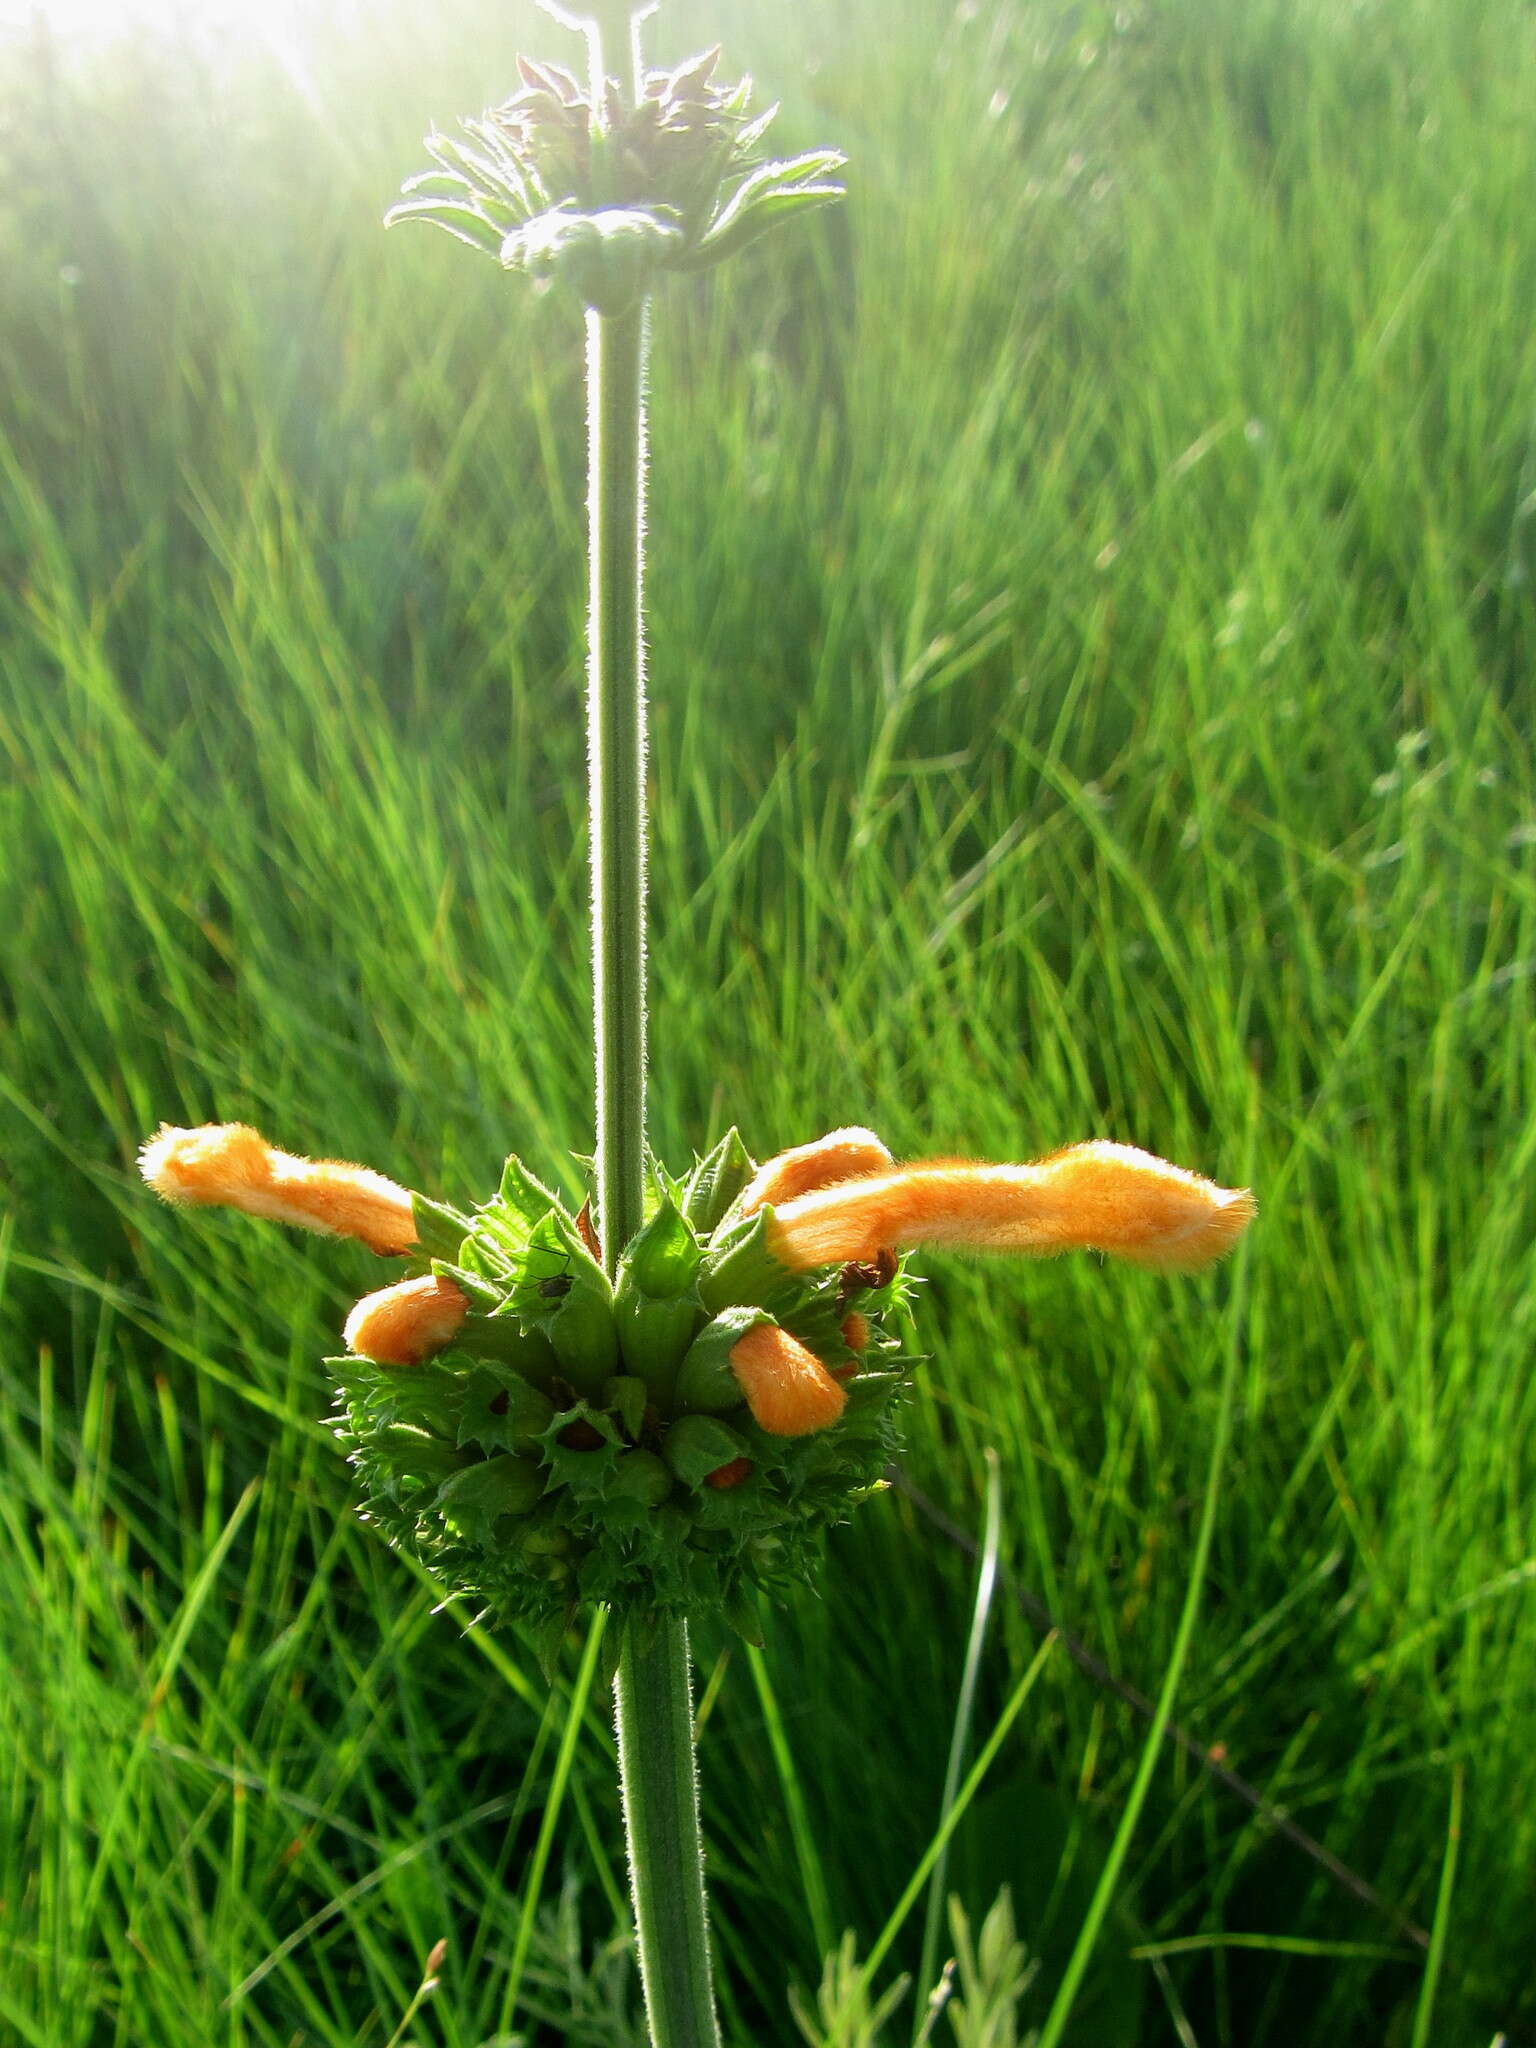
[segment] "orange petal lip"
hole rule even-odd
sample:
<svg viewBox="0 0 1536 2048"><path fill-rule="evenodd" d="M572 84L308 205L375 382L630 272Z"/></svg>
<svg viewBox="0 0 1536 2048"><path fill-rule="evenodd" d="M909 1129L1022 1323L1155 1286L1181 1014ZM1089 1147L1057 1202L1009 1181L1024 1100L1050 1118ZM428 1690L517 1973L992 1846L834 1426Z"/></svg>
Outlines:
<svg viewBox="0 0 1536 2048"><path fill-rule="evenodd" d="M165 1126L142 1148L139 1163L144 1180L171 1203L233 1207L243 1212L325 1234L358 1239L380 1255L400 1255L418 1243L411 1194L407 1189L368 1168L340 1161L314 1161L281 1152L249 1125L227 1124L185 1129Z"/></svg>
<svg viewBox="0 0 1536 2048"><path fill-rule="evenodd" d="M344 1329L349 1352L382 1365L415 1366L452 1343L469 1310L469 1300L454 1283L434 1275L401 1282L367 1295L354 1306Z"/></svg>
<svg viewBox="0 0 1536 2048"><path fill-rule="evenodd" d="M874 1133L861 1127L848 1127L830 1133L808 1144L779 1153L762 1166L739 1200L742 1215L750 1216L766 1205L781 1205L814 1190L861 1177L888 1172L894 1164L890 1151Z"/></svg>
<svg viewBox="0 0 1536 2048"><path fill-rule="evenodd" d="M924 1245L1047 1257L1072 1248L1093 1248L1157 1270L1196 1271L1231 1249L1257 1210L1249 1191L1227 1189L1136 1148L1100 1140L1073 1146L1031 1165L974 1165L949 1161L927 1162L806 1194L776 1209L768 1239L775 1253L791 1271L872 1258L882 1247Z"/></svg>
<svg viewBox="0 0 1536 2048"><path fill-rule="evenodd" d="M774 1324L760 1324L747 1331L730 1350L730 1366L755 1421L766 1433L788 1438L811 1434L838 1421L846 1404L847 1394L815 1356L786 1331Z"/></svg>

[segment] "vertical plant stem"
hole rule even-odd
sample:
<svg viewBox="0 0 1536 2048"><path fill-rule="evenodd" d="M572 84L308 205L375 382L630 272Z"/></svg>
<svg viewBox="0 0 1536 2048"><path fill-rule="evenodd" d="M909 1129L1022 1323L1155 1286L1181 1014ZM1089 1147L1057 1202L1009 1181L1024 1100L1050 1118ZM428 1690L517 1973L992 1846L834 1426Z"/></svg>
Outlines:
<svg viewBox="0 0 1536 2048"><path fill-rule="evenodd" d="M644 924L644 656L641 614L645 449L643 384L646 316L641 302L620 315L587 314L589 449L590 585L588 718L597 1089L597 1163L599 1231L609 1272L642 1222L644 1181L646 1020Z"/></svg>
<svg viewBox="0 0 1536 2048"><path fill-rule="evenodd" d="M644 379L647 320L643 299L621 314L587 314L589 453L590 587L588 712L597 1113L598 1229L609 1274L643 1220L645 1176L645 738L642 597L646 457ZM687 1627L682 1617L668 1617L651 1630L627 1622L617 1672L616 1705L621 1787L643 1987L653 2048L719 2048L712 1989L693 1734ZM593 97L600 97L602 37L593 29Z"/></svg>
<svg viewBox="0 0 1536 2048"><path fill-rule="evenodd" d="M652 1631L627 1626L617 1674L617 1720L622 1791L642 1977L652 2048L720 2048L712 1989L693 1740L687 1625L683 1617L667 1617Z"/></svg>

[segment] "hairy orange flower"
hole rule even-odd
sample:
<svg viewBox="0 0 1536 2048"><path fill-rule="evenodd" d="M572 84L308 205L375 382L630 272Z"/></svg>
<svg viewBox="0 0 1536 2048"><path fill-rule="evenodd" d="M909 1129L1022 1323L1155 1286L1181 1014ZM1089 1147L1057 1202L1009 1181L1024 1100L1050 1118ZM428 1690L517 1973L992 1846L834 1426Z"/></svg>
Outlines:
<svg viewBox="0 0 1536 2048"><path fill-rule="evenodd" d="M334 1161L313 1161L289 1155L270 1145L255 1129L238 1123L182 1129L165 1126L142 1148L139 1163L142 1176L165 1200L178 1204L223 1205L320 1233L358 1239L380 1255L404 1254L417 1244L410 1191L363 1166Z"/></svg>
<svg viewBox="0 0 1536 2048"><path fill-rule="evenodd" d="M452 1342L470 1309L468 1299L454 1283L435 1275L404 1281L369 1294L355 1305L345 1325L345 1340L351 1353L382 1365L417 1366Z"/></svg>
<svg viewBox="0 0 1536 2048"><path fill-rule="evenodd" d="M751 1328L735 1343L729 1354L731 1370L759 1427L772 1436L795 1437L811 1434L839 1420L846 1402L847 1394L812 1352L778 1325L765 1323Z"/></svg>
<svg viewBox="0 0 1536 2048"><path fill-rule="evenodd" d="M765 1162L740 1198L741 1213L750 1217L765 1205L781 1205L809 1192L852 1179L884 1173L895 1164L890 1151L874 1133L858 1126L835 1131L809 1144L786 1150Z"/></svg>
<svg viewBox="0 0 1536 2048"><path fill-rule="evenodd" d="M1073 1248L1093 1248L1157 1270L1196 1271L1232 1248L1256 1210L1248 1191L1227 1189L1133 1147L1098 1141L1072 1146L1034 1164L990 1166L951 1161L922 1162L804 1194L776 1209L767 1240L776 1256L793 1271L874 1258L881 1248L920 1245L1047 1256Z"/></svg>

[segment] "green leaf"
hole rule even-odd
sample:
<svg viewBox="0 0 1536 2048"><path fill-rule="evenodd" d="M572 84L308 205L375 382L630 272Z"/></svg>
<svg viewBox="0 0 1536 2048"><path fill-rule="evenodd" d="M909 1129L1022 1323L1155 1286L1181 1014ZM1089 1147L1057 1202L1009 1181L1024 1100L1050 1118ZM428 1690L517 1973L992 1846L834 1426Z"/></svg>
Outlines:
<svg viewBox="0 0 1536 2048"><path fill-rule="evenodd" d="M563 1557L571 1550L572 1542L569 1529L547 1518L553 1507L546 1494L546 1505L537 1518L520 1527L516 1535L515 1546L520 1556L533 1568L535 1561Z"/></svg>
<svg viewBox="0 0 1536 2048"><path fill-rule="evenodd" d="M455 1350L470 1358L504 1366L536 1386L547 1387L559 1366L552 1344L540 1328L526 1327L521 1319L503 1306L501 1311L491 1315L471 1314L462 1324L455 1340Z"/></svg>
<svg viewBox="0 0 1536 2048"><path fill-rule="evenodd" d="M412 1207L419 1243L426 1256L453 1260L458 1258L463 1240L470 1233L470 1220L448 1205L434 1201L419 1194L412 1194Z"/></svg>
<svg viewBox="0 0 1536 2048"><path fill-rule="evenodd" d="M694 255L714 262L743 244L742 228L750 216L763 215L765 208L773 217L802 203L823 204L844 197L844 188L833 181L833 175L847 161L839 151L825 150L762 165L743 179L699 242ZM765 217L763 227L772 223Z"/></svg>
<svg viewBox="0 0 1536 2048"><path fill-rule="evenodd" d="M839 1294L839 1277L835 1271L815 1280L814 1291L804 1294L792 1303L782 1300L775 1303L775 1318L830 1369L857 1363L860 1355L848 1346L842 1335L842 1325L847 1312Z"/></svg>
<svg viewBox="0 0 1536 2048"><path fill-rule="evenodd" d="M516 1285L511 1296L512 1306L526 1325L542 1331L552 1345L561 1371L580 1394L595 1395L620 1362L610 1281L590 1255L571 1221L562 1212L550 1211L531 1230Z"/></svg>
<svg viewBox="0 0 1536 2048"><path fill-rule="evenodd" d="M614 1309L621 1352L627 1367L660 1392L664 1392L697 1327L700 1312L690 1289L704 1253L670 1195L663 1195L654 1213L631 1242L621 1264Z"/></svg>
<svg viewBox="0 0 1536 2048"><path fill-rule="evenodd" d="M674 1391L675 1402L684 1409L708 1413L724 1413L742 1405L744 1396L729 1364L730 1352L746 1331L772 1320L760 1306L745 1305L728 1308L715 1317L695 1339L680 1367Z"/></svg>
<svg viewBox="0 0 1536 2048"><path fill-rule="evenodd" d="M706 1237L712 1234L727 1212L747 1186L755 1171L755 1165L736 1129L732 1127L703 1159L698 1160L687 1184L682 1202L683 1215L694 1230Z"/></svg>
<svg viewBox="0 0 1536 2048"><path fill-rule="evenodd" d="M702 271L735 256L792 213L806 211L838 201L845 196L843 187L829 186L800 188L790 193L770 195L754 203L750 210L735 217L728 229L714 230L691 252L677 261L674 267L681 271Z"/></svg>
<svg viewBox="0 0 1536 2048"><path fill-rule="evenodd" d="M603 1404L617 1415L626 1435L633 1441L639 1438L650 1391L643 1379L617 1374L606 1381L602 1391Z"/></svg>
<svg viewBox="0 0 1536 2048"><path fill-rule="evenodd" d="M534 1631L533 1648L541 1673L549 1685L553 1686L559 1675L561 1656L575 1619L575 1604L570 1603L557 1612L545 1618Z"/></svg>
<svg viewBox="0 0 1536 2048"><path fill-rule="evenodd" d="M443 170L416 174L403 181L402 192L409 198L421 196L461 200L473 198L475 187L459 172Z"/></svg>
<svg viewBox="0 0 1536 2048"><path fill-rule="evenodd" d="M373 1434L362 1448L397 1475L442 1482L462 1467L464 1460L450 1445L412 1425L396 1422Z"/></svg>
<svg viewBox="0 0 1536 2048"><path fill-rule="evenodd" d="M673 1489L673 1477L662 1458L648 1451L634 1450L621 1457L616 1468L609 1496L611 1500L625 1499L635 1501L647 1510L655 1509L668 1499Z"/></svg>
<svg viewBox="0 0 1536 2048"><path fill-rule="evenodd" d="M722 1534L739 1539L746 1531L757 1533L785 1514L760 1470L755 1469L729 1487L718 1489L705 1485L690 1502L695 1520L695 1543L707 1531L711 1541L719 1541Z"/></svg>
<svg viewBox="0 0 1536 2048"><path fill-rule="evenodd" d="M734 1430L710 1416L700 1414L683 1417L673 1424L663 1441L662 1454L668 1466L684 1484L694 1488L701 1487L710 1474L744 1456L748 1447L745 1439Z"/></svg>
<svg viewBox="0 0 1536 2048"><path fill-rule="evenodd" d="M686 1291L692 1284L703 1255L694 1232L670 1197L664 1195L653 1215L626 1247L620 1264L621 1282L626 1279L642 1294L653 1299L669 1299Z"/></svg>
<svg viewBox="0 0 1536 2048"><path fill-rule="evenodd" d="M530 1512L545 1492L547 1476L537 1461L527 1457L501 1456L473 1465L447 1481L439 1491L436 1504L451 1527L470 1541L488 1547L495 1541L495 1524L505 1515L520 1517Z"/></svg>
<svg viewBox="0 0 1536 2048"><path fill-rule="evenodd" d="M463 1381L451 1370L451 1358L440 1357L420 1367L390 1367L380 1412L387 1408L389 1420L422 1428L441 1438L454 1439L457 1433L457 1421L463 1395Z"/></svg>
<svg viewBox="0 0 1536 2048"><path fill-rule="evenodd" d="M498 1192L497 1206L507 1220L520 1223L524 1241L539 1222L551 1211L563 1216L569 1216L560 1198L533 1175L514 1153L507 1158Z"/></svg>
<svg viewBox="0 0 1536 2048"><path fill-rule="evenodd" d="M845 1383L848 1399L843 1415L837 1427L840 1435L873 1436L883 1425L893 1400L905 1383L904 1375L895 1372L873 1370L860 1372Z"/></svg>
<svg viewBox="0 0 1536 2048"><path fill-rule="evenodd" d="M495 126L493 119L461 121L462 138L434 132L426 138L427 155L449 176L462 176L477 200L494 213L504 212L513 218L527 218L539 209L543 195L518 163Z"/></svg>
<svg viewBox="0 0 1536 2048"><path fill-rule="evenodd" d="M740 161L748 161L761 143L780 110L780 102L775 102L739 130L734 142L734 153ZM743 96L737 111L744 111L747 98Z"/></svg>
<svg viewBox="0 0 1536 2048"><path fill-rule="evenodd" d="M419 220L438 227L477 251L494 257L499 255L504 234L474 206L439 199L399 202L387 212L384 218L386 228L414 220Z"/></svg>
<svg viewBox="0 0 1536 2048"><path fill-rule="evenodd" d="M610 1490L623 1447L616 1425L609 1415L583 1401L555 1415L538 1440L555 1482L568 1488L577 1499L588 1502L601 1499Z"/></svg>
<svg viewBox="0 0 1536 2048"><path fill-rule="evenodd" d="M511 1372L500 1373L483 1365L472 1374L464 1391L458 1437L459 1444L475 1443L487 1451L531 1449L548 1427L556 1411L548 1397Z"/></svg>
<svg viewBox="0 0 1536 2048"><path fill-rule="evenodd" d="M712 1315L729 1306L740 1304L761 1305L792 1276L768 1248L767 1233L772 1211L766 1208L754 1216L726 1226L708 1249L698 1280L699 1299Z"/></svg>
<svg viewBox="0 0 1536 2048"><path fill-rule="evenodd" d="M469 1238L462 1247L459 1263L435 1259L431 1263L431 1271L452 1281L488 1315L501 1307L505 1299L505 1286L497 1283L509 1276L504 1262L494 1260L474 1238Z"/></svg>
<svg viewBox="0 0 1536 2048"><path fill-rule="evenodd" d="M765 1640L757 1599L749 1586L739 1583L726 1600L723 1607L723 1615L727 1624L739 1638L754 1648L763 1648Z"/></svg>
<svg viewBox="0 0 1536 2048"><path fill-rule="evenodd" d="M625 1365L664 1400L668 1397L677 1367L695 1337L702 1314L693 1293L668 1301L652 1300L626 1287L621 1287L614 1309L621 1355Z"/></svg>

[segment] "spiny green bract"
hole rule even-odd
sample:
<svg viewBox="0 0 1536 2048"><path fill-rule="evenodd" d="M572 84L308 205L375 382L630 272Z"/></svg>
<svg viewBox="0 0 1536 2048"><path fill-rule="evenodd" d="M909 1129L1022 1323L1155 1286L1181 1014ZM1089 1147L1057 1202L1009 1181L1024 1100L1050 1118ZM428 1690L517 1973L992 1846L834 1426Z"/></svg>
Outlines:
<svg viewBox="0 0 1536 2048"><path fill-rule="evenodd" d="M875 1490L898 1442L895 1409L912 1363L883 1325L904 1298L904 1275L854 1267L791 1275L765 1251L762 1218L742 1218L737 1202L754 1168L734 1130L681 1181L653 1165L649 1213L610 1285L585 1224L512 1157L496 1197L469 1216L418 1200L422 1258L409 1270L451 1278L472 1304L453 1346L419 1367L383 1366L355 1356L327 1361L339 1383L337 1431L361 1477L364 1515L392 1542L410 1548L449 1586L482 1602L493 1622L522 1616L561 1633L581 1603L598 1601L638 1614L718 1609L740 1632L756 1639L754 1590L776 1596L813 1575L822 1532ZM846 1383L847 1403L837 1423L799 1438L770 1435L756 1425L729 1372L730 1345L756 1322L779 1323ZM854 1310L868 1323L865 1348L850 1349L842 1328Z"/></svg>

